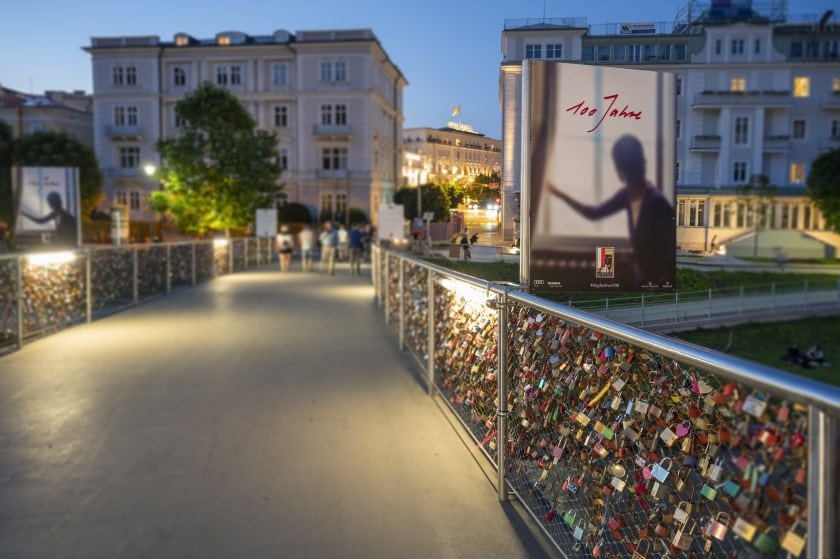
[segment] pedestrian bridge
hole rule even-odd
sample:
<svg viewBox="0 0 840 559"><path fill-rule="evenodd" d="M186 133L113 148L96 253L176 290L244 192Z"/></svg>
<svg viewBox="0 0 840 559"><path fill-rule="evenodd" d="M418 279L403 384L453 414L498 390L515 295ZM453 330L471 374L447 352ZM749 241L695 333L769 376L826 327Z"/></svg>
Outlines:
<svg viewBox="0 0 840 559"><path fill-rule="evenodd" d="M52 270L17 261L17 322L21 348L0 358L0 557L624 557L686 552L704 555L835 557L836 481L838 389L660 336L494 284L459 275L396 252L374 250L371 278L281 272L248 258L261 253L245 246L243 259L233 248L221 257L198 249L158 248L158 255L88 256L75 264L87 301ZM48 311L44 329L69 317L78 322L113 303L172 291L111 316L30 341L40 326L34 310ZM158 260L162 271L151 284L146 274ZM97 261L111 271L97 276ZM51 298L52 288L71 295Z"/></svg>

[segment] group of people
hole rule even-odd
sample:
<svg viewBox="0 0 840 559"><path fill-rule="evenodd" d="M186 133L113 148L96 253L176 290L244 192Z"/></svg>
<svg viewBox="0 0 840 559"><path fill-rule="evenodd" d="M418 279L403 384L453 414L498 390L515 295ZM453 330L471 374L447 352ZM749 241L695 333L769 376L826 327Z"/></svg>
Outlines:
<svg viewBox="0 0 840 559"><path fill-rule="evenodd" d="M782 359L787 363L799 365L806 368L828 367L831 364L826 363L823 351L822 350L820 344L816 344L809 348L803 355L796 344L789 346L787 355Z"/></svg>
<svg viewBox="0 0 840 559"><path fill-rule="evenodd" d="M374 231L371 225L358 225L348 228L343 225L337 225L328 221L319 232L306 224L295 239L286 224L282 226L276 240L280 271L287 272L291 270L292 258L299 250L303 272L313 272L316 253L318 253L320 262L320 272L334 275L336 260L340 262L349 261L351 275L361 275L361 262L368 258L369 250Z"/></svg>

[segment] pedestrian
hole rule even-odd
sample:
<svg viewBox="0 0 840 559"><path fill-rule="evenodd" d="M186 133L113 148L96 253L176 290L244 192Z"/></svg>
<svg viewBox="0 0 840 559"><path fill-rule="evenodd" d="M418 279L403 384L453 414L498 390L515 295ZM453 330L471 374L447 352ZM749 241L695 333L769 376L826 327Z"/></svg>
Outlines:
<svg viewBox="0 0 840 559"><path fill-rule="evenodd" d="M324 225L324 229L319 238L321 246L321 255L320 270L322 273L327 272L331 275L334 275L335 265L335 256L338 239L337 232L330 221Z"/></svg>
<svg viewBox="0 0 840 559"><path fill-rule="evenodd" d="M282 272L286 272L290 271L292 258L294 251L294 243L292 235L289 232L289 228L287 225L283 225L280 230L280 234L277 235L277 248L279 256L279 267Z"/></svg>
<svg viewBox="0 0 840 559"><path fill-rule="evenodd" d="M343 262L347 259L348 251L349 235L347 230L343 224L337 230L338 245L337 243L337 257L339 262Z"/></svg>
<svg viewBox="0 0 840 559"><path fill-rule="evenodd" d="M464 230L461 237L460 243L462 250L463 260L471 260L470 248L469 244L468 231L469 230L465 229Z"/></svg>
<svg viewBox="0 0 840 559"><path fill-rule="evenodd" d="M298 236L298 240L300 248L302 268L303 272L309 272L312 270L313 254L316 243L315 235L310 226L306 225L305 224Z"/></svg>
<svg viewBox="0 0 840 559"><path fill-rule="evenodd" d="M349 232L349 247L350 269L352 275L361 275L361 261L364 248L364 234L360 226L356 226Z"/></svg>

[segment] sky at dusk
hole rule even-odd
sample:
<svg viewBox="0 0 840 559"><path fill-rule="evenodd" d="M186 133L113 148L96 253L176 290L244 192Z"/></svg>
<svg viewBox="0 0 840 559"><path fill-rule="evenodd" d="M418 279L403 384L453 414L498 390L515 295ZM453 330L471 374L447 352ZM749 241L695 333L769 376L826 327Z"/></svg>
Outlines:
<svg viewBox="0 0 840 559"><path fill-rule="evenodd" d="M461 121L492 137L500 137L501 115L498 103L498 71L502 30L505 18L547 17L587 17L588 23L672 21L683 1L668 0L576 2L565 0L483 0L413 0L330 0L282 1L241 0L230 2L144 0L134 3L101 0L6 2L3 8L3 32L0 37L0 84L14 89L39 92L49 89L92 89L90 57L80 48L89 44L90 36L157 35L168 41L179 30L200 38L212 38L217 32L235 30L254 35L268 35L277 29L298 30L371 27L394 62L400 67L410 83L405 92L405 126L444 126L454 106L461 104ZM790 0L789 14L820 14L829 8L837 8L836 0Z"/></svg>

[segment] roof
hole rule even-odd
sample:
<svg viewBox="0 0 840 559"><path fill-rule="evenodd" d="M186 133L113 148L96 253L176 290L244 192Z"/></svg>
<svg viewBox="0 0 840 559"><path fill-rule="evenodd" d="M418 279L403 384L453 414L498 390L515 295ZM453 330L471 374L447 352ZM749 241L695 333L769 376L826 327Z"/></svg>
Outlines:
<svg viewBox="0 0 840 559"><path fill-rule="evenodd" d="M61 102L47 95L40 95L21 92L10 88L0 87L0 107L31 107L54 108L72 111L84 114L90 114L90 112L82 110L76 107Z"/></svg>

